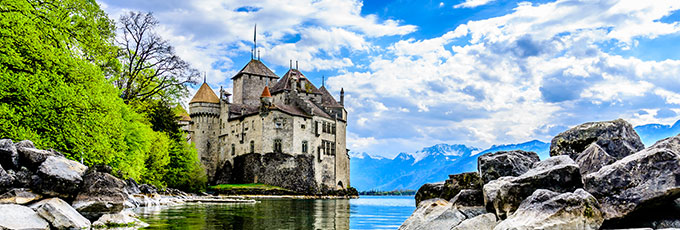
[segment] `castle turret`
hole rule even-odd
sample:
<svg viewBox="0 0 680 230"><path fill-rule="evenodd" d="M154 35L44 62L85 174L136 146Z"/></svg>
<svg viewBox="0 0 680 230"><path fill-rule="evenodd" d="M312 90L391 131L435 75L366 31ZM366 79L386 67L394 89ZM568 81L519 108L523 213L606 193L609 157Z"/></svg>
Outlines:
<svg viewBox="0 0 680 230"><path fill-rule="evenodd" d="M344 106L344 88L341 88L340 97L340 105Z"/></svg>
<svg viewBox="0 0 680 230"><path fill-rule="evenodd" d="M206 167L206 172L209 178L214 174L218 161L219 145L217 137L219 130L219 126L220 100L205 80L195 95L189 103L190 111L190 115L192 123L191 128L191 141L194 142L201 161Z"/></svg>
<svg viewBox="0 0 680 230"><path fill-rule="evenodd" d="M259 60L253 59L238 73L232 78L233 82L233 103L257 106L259 105L259 94L264 86L276 84L279 77L275 74Z"/></svg>

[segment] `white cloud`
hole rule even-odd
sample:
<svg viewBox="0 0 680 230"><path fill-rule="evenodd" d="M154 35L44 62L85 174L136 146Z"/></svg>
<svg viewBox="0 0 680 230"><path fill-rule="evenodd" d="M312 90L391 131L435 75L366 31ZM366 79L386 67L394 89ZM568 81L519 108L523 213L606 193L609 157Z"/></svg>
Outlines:
<svg viewBox="0 0 680 230"><path fill-rule="evenodd" d="M472 8L488 4L495 1L496 0L466 0L460 4L454 5L454 8Z"/></svg>

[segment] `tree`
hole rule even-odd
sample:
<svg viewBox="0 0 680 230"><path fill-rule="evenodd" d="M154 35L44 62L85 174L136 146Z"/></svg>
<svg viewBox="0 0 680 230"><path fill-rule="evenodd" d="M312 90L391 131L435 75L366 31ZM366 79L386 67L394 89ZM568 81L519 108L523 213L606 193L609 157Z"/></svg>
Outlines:
<svg viewBox="0 0 680 230"><path fill-rule="evenodd" d="M116 41L122 50L119 57L122 67L119 77L113 79L114 85L121 90L121 96L125 102L129 103L134 100L145 101L151 98L178 98L187 94L186 84L195 83L199 76L199 72L175 54L173 47L159 36L155 31L158 22L151 13L132 12L120 18L122 37Z"/></svg>

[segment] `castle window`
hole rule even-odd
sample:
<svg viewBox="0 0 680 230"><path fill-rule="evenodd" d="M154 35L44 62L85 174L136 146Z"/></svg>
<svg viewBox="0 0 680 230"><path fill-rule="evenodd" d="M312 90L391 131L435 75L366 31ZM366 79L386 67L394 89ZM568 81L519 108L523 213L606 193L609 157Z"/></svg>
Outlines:
<svg viewBox="0 0 680 230"><path fill-rule="evenodd" d="M255 145L254 141L251 140L250 143L250 153L254 153L255 151Z"/></svg>
<svg viewBox="0 0 680 230"><path fill-rule="evenodd" d="M336 126L334 123L332 126L332 133L335 134L336 134Z"/></svg>
<svg viewBox="0 0 680 230"><path fill-rule="evenodd" d="M302 151L303 153L307 153L308 151L308 142L306 141L302 141Z"/></svg>
<svg viewBox="0 0 680 230"><path fill-rule="evenodd" d="M232 155L235 155L236 154L235 145L236 144L231 144L231 151Z"/></svg>
<svg viewBox="0 0 680 230"><path fill-rule="evenodd" d="M281 139L275 139L274 142L274 152L276 152L281 153L282 151L282 146Z"/></svg>
<svg viewBox="0 0 680 230"><path fill-rule="evenodd" d="M301 129L305 129L306 128L305 124L301 124Z"/></svg>
<svg viewBox="0 0 680 230"><path fill-rule="evenodd" d="M282 128L283 124L283 123L280 118L276 118L278 119L275 119L275 127L278 128Z"/></svg>

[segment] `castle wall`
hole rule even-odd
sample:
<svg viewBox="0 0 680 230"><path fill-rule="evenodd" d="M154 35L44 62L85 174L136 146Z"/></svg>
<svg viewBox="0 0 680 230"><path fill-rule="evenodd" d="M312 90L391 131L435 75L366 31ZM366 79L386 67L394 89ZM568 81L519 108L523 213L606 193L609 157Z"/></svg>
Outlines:
<svg viewBox="0 0 680 230"><path fill-rule="evenodd" d="M337 121L336 124L337 128L336 139L336 147L337 151L335 156L336 163L335 167L336 171L335 185L336 185L338 189L345 189L350 186L350 161L346 146L346 123L342 121Z"/></svg>
<svg viewBox="0 0 680 230"><path fill-rule="evenodd" d="M277 80L273 78L257 76L255 75L243 74L233 80L234 99L234 103L241 104L256 105L260 105L260 97L264 87L267 85L272 86L276 83Z"/></svg>

